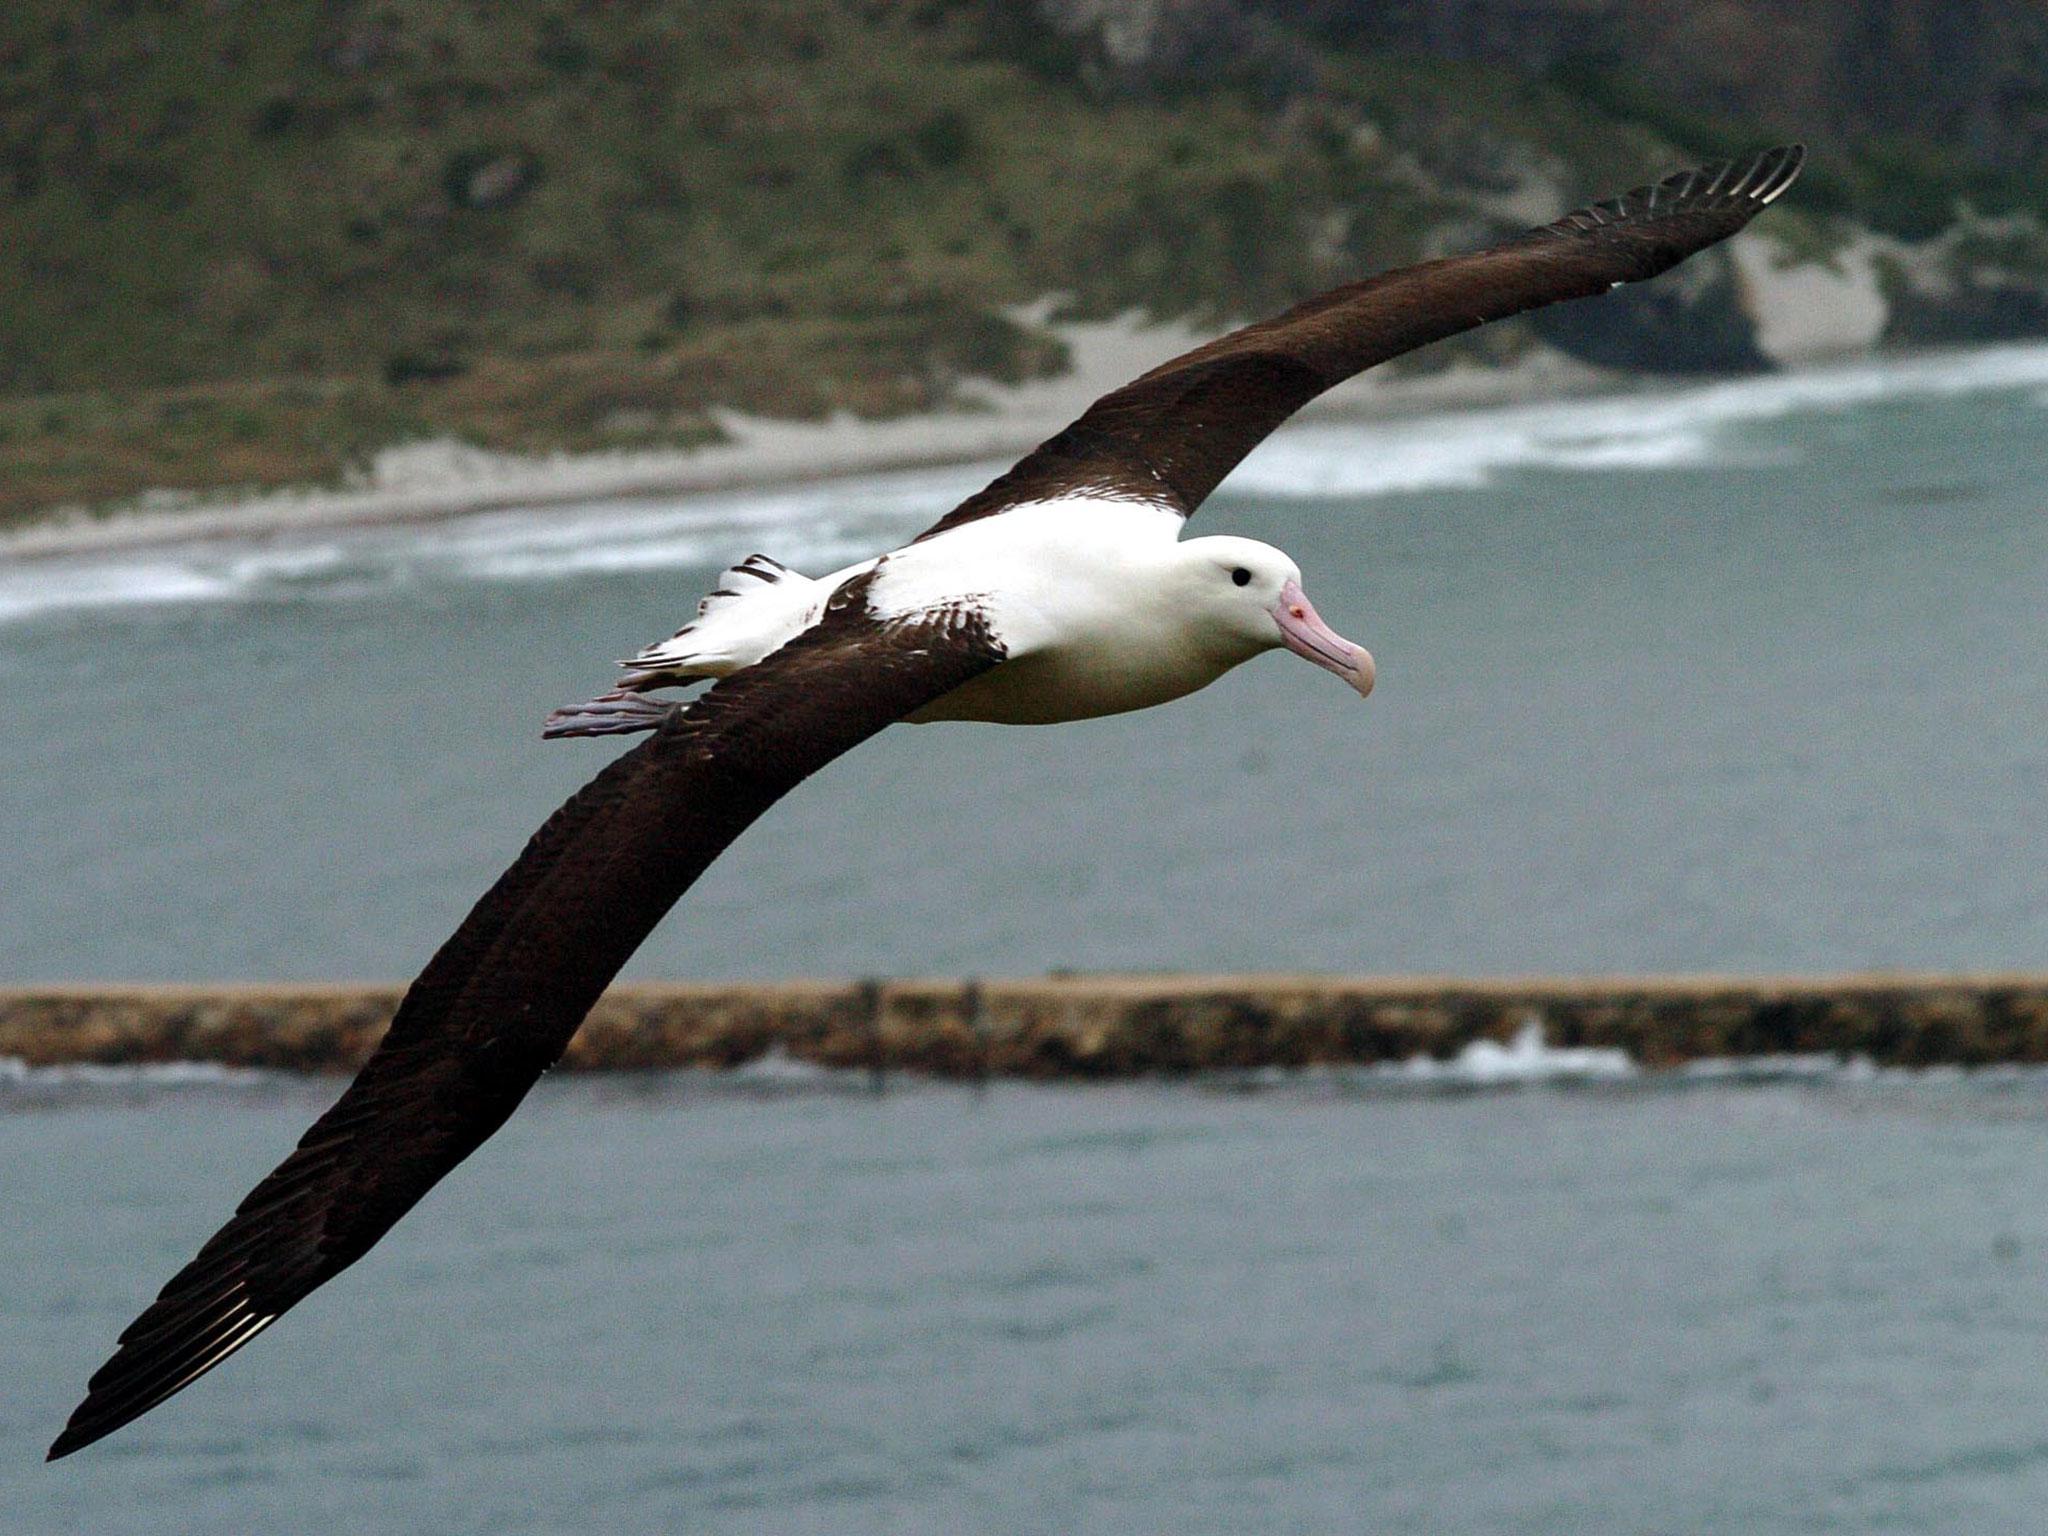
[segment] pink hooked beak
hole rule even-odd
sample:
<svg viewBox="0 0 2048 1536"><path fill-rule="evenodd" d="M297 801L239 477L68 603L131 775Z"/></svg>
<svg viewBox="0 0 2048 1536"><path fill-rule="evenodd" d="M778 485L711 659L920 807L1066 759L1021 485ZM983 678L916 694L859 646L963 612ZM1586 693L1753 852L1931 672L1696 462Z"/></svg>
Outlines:
<svg viewBox="0 0 2048 1536"><path fill-rule="evenodd" d="M1340 676L1363 697L1371 694L1377 673L1370 652L1339 635L1322 620L1297 581L1289 579L1282 588L1279 599L1271 611L1280 629L1283 644L1291 651Z"/></svg>

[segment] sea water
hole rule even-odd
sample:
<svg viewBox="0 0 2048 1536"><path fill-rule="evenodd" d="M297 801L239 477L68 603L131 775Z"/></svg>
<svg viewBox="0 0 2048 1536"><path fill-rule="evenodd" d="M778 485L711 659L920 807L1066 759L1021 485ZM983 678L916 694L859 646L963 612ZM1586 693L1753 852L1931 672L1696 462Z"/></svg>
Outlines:
<svg viewBox="0 0 2048 1536"><path fill-rule="evenodd" d="M2036 1533L2048 1490L2048 1082L2031 1073L1904 1077L1782 1063L1777 1082L1619 1077L1579 1062L1572 1086L1474 1087L1543 1077L1539 1052L1523 1068L1431 1083L1348 1073L1208 1084L972 1089L764 1074L553 1082L371 1254L215 1373L121 1433L51 1467L38 1459L116 1335L334 1092L334 1085L251 1078L213 1086L20 1074L0 1088L6 1220L0 1223L0 1527L23 1536L235 1531L868 1536L1285 1532Z"/></svg>
<svg viewBox="0 0 2048 1536"><path fill-rule="evenodd" d="M1195 521L1286 547L1326 618L1377 653L1381 685L1368 702L1279 651L1170 708L1054 730L952 725L895 728L801 787L723 858L644 948L628 975L707 977L1139 969L1535 972L2031 967L2048 955L2048 350L2037 346L1394 422L1295 425L1253 455ZM543 714L606 687L616 659L685 621L722 566L758 549L817 573L909 536L995 472L986 466L691 499L505 512L426 526L0 565L0 980L408 977L553 807L620 747L538 739Z"/></svg>
<svg viewBox="0 0 2048 1536"><path fill-rule="evenodd" d="M203 1069L0 1071L0 1528L12 1534L230 1530L516 1532L2033 1532L2048 1495L2048 1083L2026 1072L1898 1077L1824 1061L1646 1076L1610 1053L1562 1054L1530 1037L1440 1066L1064 1090L841 1081L773 1060L739 1074L552 1083L366 1260L172 1405L54 1468L36 1462L119 1332L335 1093L335 1085ZM1297 426L1251 458L1196 526L1272 538L1298 556L1323 613L1379 653L1382 687L1363 705L1323 674L1277 655L1168 710L1043 733L960 727L894 730L796 792L693 891L634 967L645 977L1037 971L1056 966L1488 971L2035 966L2048 951L2047 350L2004 351L1397 423ZM0 568L0 979L402 977L416 967L546 812L617 748L537 740L539 716L604 684L609 660L681 623L719 567L757 547L815 571L905 537L987 476L986 467L725 497L504 513L447 524Z"/></svg>

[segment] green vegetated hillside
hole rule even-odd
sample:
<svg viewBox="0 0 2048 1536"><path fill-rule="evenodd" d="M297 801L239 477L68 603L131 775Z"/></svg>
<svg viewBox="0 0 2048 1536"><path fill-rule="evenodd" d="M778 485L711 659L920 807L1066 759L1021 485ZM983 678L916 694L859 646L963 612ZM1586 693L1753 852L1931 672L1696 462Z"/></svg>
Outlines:
<svg viewBox="0 0 2048 1536"><path fill-rule="evenodd" d="M1580 198L1795 126L1728 95L1705 102L1662 90L1619 60L1568 56L1531 68L1480 47L1428 50L1359 23L1346 6L1092 6L1000 0L545 0L517 7L443 0L11 0L0 12L0 519L164 487L250 485L335 477L380 444L441 433L508 450L582 449L705 440L715 405L779 415L897 412L944 402L965 375L1018 380L1062 367L1057 339L1008 317L1021 302L1061 292L1076 313L1248 315L1367 270L1472 242L1528 221L1528 193ZM2021 166L1952 183L1975 158L1905 130L1864 146L1821 145L1808 215L1788 209L1784 237L1826 252L1828 214L1919 237L1952 215L1954 184L2017 205L2036 195ZM1483 355L1528 345L1512 327L1468 343Z"/></svg>

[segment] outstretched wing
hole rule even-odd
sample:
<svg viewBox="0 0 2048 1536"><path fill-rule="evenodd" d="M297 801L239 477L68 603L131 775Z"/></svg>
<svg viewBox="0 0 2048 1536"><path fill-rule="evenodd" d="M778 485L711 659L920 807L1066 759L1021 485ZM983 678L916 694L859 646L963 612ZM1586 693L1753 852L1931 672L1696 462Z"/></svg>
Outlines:
<svg viewBox="0 0 2048 1536"><path fill-rule="evenodd" d="M841 588L818 626L678 710L650 740L613 762L550 818L413 983L381 1044L343 1095L124 1334L49 1454L53 1460L107 1435L194 1381L363 1254L445 1175L494 1133L563 1050L604 988L672 904L751 822L804 778L878 731L1002 661L1005 652L976 611L952 608L883 623L867 610L867 575Z"/></svg>
<svg viewBox="0 0 2048 1536"><path fill-rule="evenodd" d="M1281 423L1313 398L1367 368L1429 343L1508 316L1654 276L1738 231L1793 183L1804 157L1801 146L1770 148L1750 158L1687 171L1581 210L1478 253L1426 262L1340 287L1173 359L1097 401L1082 417L920 536L924 538L1012 506L1080 493L1165 504L1188 516L1238 463Z"/></svg>

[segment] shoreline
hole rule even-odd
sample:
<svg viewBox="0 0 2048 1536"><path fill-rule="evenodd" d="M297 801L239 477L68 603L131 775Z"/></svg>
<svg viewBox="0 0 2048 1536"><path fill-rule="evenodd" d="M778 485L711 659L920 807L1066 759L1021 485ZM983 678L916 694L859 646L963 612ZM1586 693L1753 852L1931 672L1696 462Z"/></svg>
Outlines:
<svg viewBox="0 0 2048 1536"><path fill-rule="evenodd" d="M385 449L349 484L187 495L157 492L115 509L57 509L34 522L0 533L0 561L22 562L227 540L257 542L346 529L423 524L496 511L795 485L879 473L1012 460L1064 428L1100 396L1214 334L1173 323L1153 324L1130 314L1113 321L1056 326L1074 365L1059 377L1011 386L973 379L962 384L957 409L874 420L840 416L809 422L719 413L728 440L696 448L532 457L491 452L448 441L419 442ZM1627 390L1638 377L1598 370L1546 349L1501 369L1460 365L1418 376L1370 372L1333 390L1299 414L1301 420L1375 420Z"/></svg>
<svg viewBox="0 0 2048 1536"><path fill-rule="evenodd" d="M561 1063L569 1071L731 1069L768 1059L830 1069L903 1070L939 1078L1105 1079L1245 1070L1439 1063L1493 1050L1597 1052L1626 1071L1674 1069L1691 1062L1828 1056L1906 1067L2048 1064L2048 973L1965 975L1858 973L1827 977L1698 976L1550 978L1132 975L1056 976L1032 980L925 979L625 984L605 993ZM393 984L134 986L78 984L0 989L0 1059L29 1070L75 1066L118 1068L193 1063L305 1073L353 1072L380 1039L403 989Z"/></svg>
<svg viewBox="0 0 2048 1536"><path fill-rule="evenodd" d="M1139 310L1101 321L1052 322L1060 297L1054 294L1010 311L1018 322L1052 331L1067 348L1070 366L1060 376L1012 385L966 378L948 409L870 420L841 415L815 422L712 411L727 440L695 447L531 456L481 450L449 439L387 446L340 484L194 492L149 492L118 506L55 508L0 535L0 562L21 562L225 540L258 542L343 529L422 524L495 511L786 486L893 471L989 462L992 474L1066 426L1103 394L1231 328L1152 320ZM1839 268L1780 267L1776 242L1748 231L1731 242L1731 256L1762 354L1792 375L1815 366L1916 354L1880 346L1888 309L1873 264L1883 244L1867 238L1844 256ZM1299 414L1301 420L1369 421L1714 382L1705 376L1676 377L1598 369L1541 344L1512 364L1488 367L1461 361L1426 372L1374 368L1322 396Z"/></svg>

